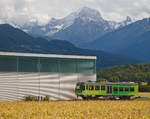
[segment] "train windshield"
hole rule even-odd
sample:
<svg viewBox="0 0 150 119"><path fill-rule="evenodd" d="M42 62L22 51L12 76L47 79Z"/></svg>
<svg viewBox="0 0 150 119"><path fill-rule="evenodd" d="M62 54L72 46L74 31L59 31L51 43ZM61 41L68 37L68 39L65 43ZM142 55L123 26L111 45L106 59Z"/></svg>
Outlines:
<svg viewBox="0 0 150 119"><path fill-rule="evenodd" d="M79 90L80 88L80 86L76 86L76 89Z"/></svg>
<svg viewBox="0 0 150 119"><path fill-rule="evenodd" d="M77 90L85 90L85 85L83 84L77 84L76 89Z"/></svg>

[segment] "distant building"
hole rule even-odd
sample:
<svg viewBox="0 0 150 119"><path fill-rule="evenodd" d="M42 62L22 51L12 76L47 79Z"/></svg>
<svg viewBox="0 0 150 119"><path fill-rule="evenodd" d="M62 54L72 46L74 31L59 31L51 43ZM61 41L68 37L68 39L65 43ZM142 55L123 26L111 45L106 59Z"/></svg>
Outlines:
<svg viewBox="0 0 150 119"><path fill-rule="evenodd" d="M96 57L94 56L83 56L65 55L43 54L22 53L4 52L0 52L0 101L9 101L20 100L24 99L24 97L28 95L44 97L45 95L49 95L51 100L69 100L77 98L74 92L76 82L82 81L86 81L90 80L92 81L96 81Z"/></svg>

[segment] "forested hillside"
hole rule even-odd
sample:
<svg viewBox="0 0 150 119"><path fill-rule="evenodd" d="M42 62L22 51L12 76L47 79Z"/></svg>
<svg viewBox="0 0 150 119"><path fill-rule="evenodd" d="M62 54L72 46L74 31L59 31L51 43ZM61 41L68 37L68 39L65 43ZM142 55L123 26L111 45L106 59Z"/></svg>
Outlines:
<svg viewBox="0 0 150 119"><path fill-rule="evenodd" d="M150 86L150 63L148 63L144 64L130 65L115 66L108 68L107 68L100 70L97 71L97 75L98 79L105 79L109 81L126 81L141 82L147 82Z"/></svg>
<svg viewBox="0 0 150 119"><path fill-rule="evenodd" d="M150 61L150 53L149 55L150 47L150 18L144 18L146 19L139 20L135 22L124 27L118 29L112 32L110 32L102 36L96 40L88 44L87 44L86 48L89 48L95 50L101 50L107 52L113 53L114 54L118 54L118 55L130 57L141 61L148 62Z"/></svg>

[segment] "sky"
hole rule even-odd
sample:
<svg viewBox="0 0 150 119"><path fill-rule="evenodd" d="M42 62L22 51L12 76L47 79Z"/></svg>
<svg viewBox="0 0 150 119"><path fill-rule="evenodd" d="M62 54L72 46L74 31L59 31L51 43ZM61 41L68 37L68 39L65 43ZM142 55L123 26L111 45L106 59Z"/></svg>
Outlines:
<svg viewBox="0 0 150 119"><path fill-rule="evenodd" d="M123 20L128 16L129 16L135 20L142 19L148 17L150 17L150 0L0 0L0 23L6 23L4 22L10 23L23 24L29 22L36 21L40 24L47 24L51 18L62 18L66 16L72 12L74 12L83 7L87 7L92 8L98 10L101 14L103 18L107 20L118 21L118 22Z"/></svg>

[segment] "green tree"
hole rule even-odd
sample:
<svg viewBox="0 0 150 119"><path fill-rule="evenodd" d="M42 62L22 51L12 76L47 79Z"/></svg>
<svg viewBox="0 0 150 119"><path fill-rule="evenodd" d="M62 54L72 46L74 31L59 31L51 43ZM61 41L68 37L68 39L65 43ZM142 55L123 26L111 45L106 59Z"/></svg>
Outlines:
<svg viewBox="0 0 150 119"><path fill-rule="evenodd" d="M119 82L120 81L118 76L112 76L111 78L110 76L110 81L113 82Z"/></svg>
<svg viewBox="0 0 150 119"><path fill-rule="evenodd" d="M103 78L99 78L98 77L97 82L107 82L107 79Z"/></svg>

